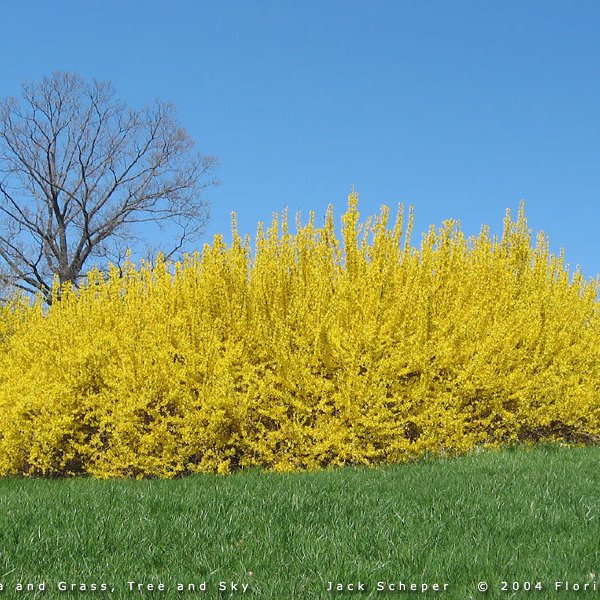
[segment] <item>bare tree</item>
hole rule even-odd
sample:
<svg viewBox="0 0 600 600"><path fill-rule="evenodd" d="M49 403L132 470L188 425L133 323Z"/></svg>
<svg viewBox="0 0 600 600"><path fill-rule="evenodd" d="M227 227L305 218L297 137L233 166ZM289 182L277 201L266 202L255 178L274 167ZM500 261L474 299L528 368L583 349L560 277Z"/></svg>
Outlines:
<svg viewBox="0 0 600 600"><path fill-rule="evenodd" d="M0 102L0 283L11 285L31 293L42 292L50 302L53 276L57 274L60 282L76 282L92 258L117 261L123 257L126 246L140 240L140 223L152 223L168 231L173 242L172 248L165 249L165 255L171 256L201 233L208 219L208 208L202 189L217 183L212 176L216 162L214 157L194 154L192 138L179 126L173 105L158 101L140 110L131 109L117 99L111 83L85 80L76 74L55 72L38 83L23 83L21 99L9 98Z"/></svg>

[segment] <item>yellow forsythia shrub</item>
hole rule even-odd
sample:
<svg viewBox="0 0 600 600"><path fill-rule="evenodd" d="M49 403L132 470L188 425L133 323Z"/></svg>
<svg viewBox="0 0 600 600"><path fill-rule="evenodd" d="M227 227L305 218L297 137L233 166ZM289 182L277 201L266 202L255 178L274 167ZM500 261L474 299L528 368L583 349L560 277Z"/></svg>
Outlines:
<svg viewBox="0 0 600 600"><path fill-rule="evenodd" d="M418 249L411 246L412 211L405 222L402 208L392 225L386 207L374 218L361 223L354 193L342 221L342 240L336 237L332 208L319 228L313 218L290 233L286 215L259 229L254 245L238 236L234 222L232 244L226 245L220 235L201 252L172 265L158 257L155 263L91 272L77 289L57 288L51 307L18 299L0 308L0 474L52 475L86 473L96 477L131 476L171 477L191 472L223 472L255 465L279 471L320 468L331 465L401 462L428 453L454 455L479 445L495 446L516 441L560 440L571 443L594 443L600 434L600 316L597 281L585 281L579 272L570 275L561 258L551 255L543 234L533 244L522 206L515 221L507 211L502 238L492 238L485 227L478 236L467 240L456 222L449 221L425 234Z"/></svg>

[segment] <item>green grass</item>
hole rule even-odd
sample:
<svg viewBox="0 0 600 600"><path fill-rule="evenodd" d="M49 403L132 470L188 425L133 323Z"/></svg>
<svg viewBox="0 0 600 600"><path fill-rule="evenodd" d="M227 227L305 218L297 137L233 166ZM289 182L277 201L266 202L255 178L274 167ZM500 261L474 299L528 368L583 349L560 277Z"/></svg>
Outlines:
<svg viewBox="0 0 600 600"><path fill-rule="evenodd" d="M351 598L437 598L466 600L472 598L600 598L600 448L542 447L527 451L482 452L451 460L431 460L408 465L373 469L344 469L317 473L281 475L252 471L229 476L199 476L170 481L101 481L86 479L0 479L0 582L5 586L0 598L136 598L230 598L232 593L218 590L219 581L249 584L249 591L232 596L272 599ZM375 590L378 582L448 584L447 592L387 593ZM59 592L60 581L75 584L107 583L109 592ZM498 591L502 581L542 583L544 590L518 593ZM582 584L598 581L596 592L554 592L556 580ZM129 592L127 581L151 584L165 583L168 592ZM364 583L364 592L327 592L328 582ZM176 592L176 583L207 583L208 592ZM45 593L15 592L17 582L35 584L45 581ZM487 580L491 591L478 593L477 582Z"/></svg>

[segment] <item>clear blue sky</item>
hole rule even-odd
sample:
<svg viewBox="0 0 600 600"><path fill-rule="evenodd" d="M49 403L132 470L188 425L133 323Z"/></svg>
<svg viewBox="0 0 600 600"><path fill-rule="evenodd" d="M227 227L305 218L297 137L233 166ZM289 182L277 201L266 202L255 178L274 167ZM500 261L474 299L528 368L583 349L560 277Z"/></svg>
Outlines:
<svg viewBox="0 0 600 600"><path fill-rule="evenodd" d="M588 277L600 273L600 1L451 1L365 0L123 1L56 1L13 0L2 3L0 97L18 94L22 80L36 80L55 70L75 71L87 77L111 80L121 98L138 107L158 97L177 105L182 125L194 136L201 151L219 156L221 186L211 191L212 217L207 235L229 231L230 211L236 210L242 232L254 233L257 222L288 206L290 211L314 209L319 217L331 202L340 216L353 183L359 193L362 214L378 213L379 205L413 204L418 232L449 217L459 219L466 233L477 233L484 222L499 234L506 207L516 210L523 198L531 228L547 232L554 252L563 247L570 265L580 264Z"/></svg>

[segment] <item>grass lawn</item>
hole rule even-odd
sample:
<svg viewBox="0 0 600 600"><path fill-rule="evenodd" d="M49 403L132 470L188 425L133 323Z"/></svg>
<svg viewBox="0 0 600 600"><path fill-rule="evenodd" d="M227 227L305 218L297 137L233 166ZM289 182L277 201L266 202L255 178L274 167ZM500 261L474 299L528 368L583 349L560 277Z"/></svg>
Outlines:
<svg viewBox="0 0 600 600"><path fill-rule="evenodd" d="M0 485L0 598L212 598L249 597L270 599L353 598L438 598L464 600L472 598L600 598L600 448L541 447L531 450L482 452L451 460L434 459L408 465L371 469L345 469L315 473L282 475L253 471L227 476L197 476L175 480L2 479ZM484 594L476 586L484 580L490 587ZM561 592L555 591L556 582L562 582ZM338 582L346 591L336 591Z"/></svg>

